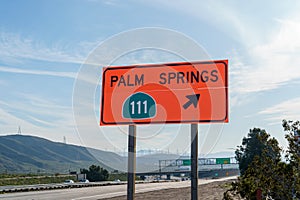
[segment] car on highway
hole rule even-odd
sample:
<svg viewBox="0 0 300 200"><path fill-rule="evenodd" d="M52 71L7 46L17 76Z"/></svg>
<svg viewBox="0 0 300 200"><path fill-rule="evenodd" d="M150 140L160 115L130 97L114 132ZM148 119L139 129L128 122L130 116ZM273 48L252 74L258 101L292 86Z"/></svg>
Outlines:
<svg viewBox="0 0 300 200"><path fill-rule="evenodd" d="M73 184L75 182L72 180L66 180L65 179L64 184Z"/></svg>
<svg viewBox="0 0 300 200"><path fill-rule="evenodd" d="M78 182L82 183L89 183L89 180L87 179L83 179Z"/></svg>

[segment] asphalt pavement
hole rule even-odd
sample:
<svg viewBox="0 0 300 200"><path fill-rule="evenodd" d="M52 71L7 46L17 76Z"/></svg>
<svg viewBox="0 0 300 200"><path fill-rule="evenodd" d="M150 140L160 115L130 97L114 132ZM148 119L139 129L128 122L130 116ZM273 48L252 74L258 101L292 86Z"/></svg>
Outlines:
<svg viewBox="0 0 300 200"><path fill-rule="evenodd" d="M76 188L59 189L51 190L35 191L0 194L0 199L11 200L57 200L62 199L69 200L67 199L78 200L91 200L109 198L113 197L126 195L127 191L127 187L126 183L121 185L112 185L92 187ZM177 188L190 187L191 183L190 181L181 181L177 182L173 182L151 183L144 183L136 184L136 193L140 193L164 189ZM211 182L225 180L230 179L234 179L237 177L227 177L225 178L204 180L200 179L198 184L206 184Z"/></svg>

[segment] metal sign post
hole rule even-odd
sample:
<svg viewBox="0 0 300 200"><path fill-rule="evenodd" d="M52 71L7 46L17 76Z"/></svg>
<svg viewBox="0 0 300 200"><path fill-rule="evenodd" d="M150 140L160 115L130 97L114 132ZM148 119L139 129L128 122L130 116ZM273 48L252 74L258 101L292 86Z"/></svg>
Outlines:
<svg viewBox="0 0 300 200"><path fill-rule="evenodd" d="M198 124L191 124L191 199L193 200L197 200L198 198Z"/></svg>
<svg viewBox="0 0 300 200"><path fill-rule="evenodd" d="M136 126L134 125L129 125L128 145L128 169L127 188L127 200L133 200L135 195L135 182L136 156Z"/></svg>
<svg viewBox="0 0 300 200"><path fill-rule="evenodd" d="M136 152L136 124L143 124L191 123L191 200L198 200L198 123L228 123L228 60L216 60L214 61L200 61L154 64L142 64L127 66L111 66L103 68L101 105L100 122L100 126L119 125L129 125L128 150L128 169L127 200L134 200L135 188Z"/></svg>

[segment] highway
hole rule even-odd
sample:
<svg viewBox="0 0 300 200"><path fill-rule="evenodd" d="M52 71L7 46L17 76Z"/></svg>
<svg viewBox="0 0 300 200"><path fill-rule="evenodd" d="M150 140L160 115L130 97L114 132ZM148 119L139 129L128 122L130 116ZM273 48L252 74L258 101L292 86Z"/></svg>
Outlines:
<svg viewBox="0 0 300 200"><path fill-rule="evenodd" d="M113 197L126 195L127 185L123 184L124 185L119 185L103 186L95 187L75 188L55 190L36 191L30 192L21 192L5 194L0 194L0 199L11 200L37 200L35 199L44 200L51 200L55 199L56 200L61 199L84 200L91 200L109 198ZM136 184L136 193L140 193L158 190L164 189L177 188L190 187L191 181L181 181L179 182L172 182L152 183ZM207 180L199 179L199 185L204 184L210 183L215 181L219 181L231 179L235 179L238 177L234 176L235 177L230 177L215 179L211 179Z"/></svg>

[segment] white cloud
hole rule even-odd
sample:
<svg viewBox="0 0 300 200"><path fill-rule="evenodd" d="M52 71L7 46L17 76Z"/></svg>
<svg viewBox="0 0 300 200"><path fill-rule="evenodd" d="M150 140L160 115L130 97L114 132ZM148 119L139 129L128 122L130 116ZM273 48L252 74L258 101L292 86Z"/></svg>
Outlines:
<svg viewBox="0 0 300 200"><path fill-rule="evenodd" d="M249 64L239 64L240 73L236 76L234 76L235 84L239 86L235 88L235 92L241 93L258 92L274 89L289 83L289 82L300 78L300 67L298 66L300 62L300 42L299 38L300 32L300 19L290 19L288 20L278 20L281 26L279 31L274 30L273 34L270 41L266 43L258 45L250 49L248 54L249 56L247 59Z"/></svg>
<svg viewBox="0 0 300 200"><path fill-rule="evenodd" d="M293 80L300 78L300 67L296 64L300 63L300 41L299 37L300 33L300 27L299 2L295 1L287 5L281 3L271 4L267 2L254 2L249 5L241 3L237 1L224 2L216 1L209 1L204 4L198 1L182 1L178 0L172 1L159 1L152 0L146 2L154 6L159 4L160 8L163 3L165 9L169 9L178 11L199 19L217 29L227 37L231 38L241 44L237 50L233 50L229 59L229 67L231 75L231 92L238 94L247 94L250 92L257 92L275 89ZM255 10L258 5L262 10ZM268 12L263 10L268 7ZM276 12L280 9L281 13Z"/></svg>
<svg viewBox="0 0 300 200"><path fill-rule="evenodd" d="M7 62L20 62L20 60L29 59L41 61L53 62L70 63L74 63L79 64L83 62L88 54L99 42L99 40L92 42L87 42L83 41L72 45L61 43L55 43L50 46L48 46L41 42L35 40L28 37L27 38L17 34L10 33L4 32L0 32L0 60Z"/></svg>
<svg viewBox="0 0 300 200"><path fill-rule="evenodd" d="M1 125L1 133L17 132L17 129L18 125L31 126L33 125L29 123L24 120L13 115L1 108L0 109L0 120L3 125ZM13 122L14 124L11 123Z"/></svg>
<svg viewBox="0 0 300 200"><path fill-rule="evenodd" d="M47 138L56 141L62 141L63 136L66 136L68 138L68 142L75 144L81 144L75 130L75 125L71 106L64 106L60 104L57 100L51 100L47 99L31 94L17 94L15 100L5 101L0 101L0 121L1 123L0 134L7 134L16 133L18 126L21 126L23 134L27 134L34 135Z"/></svg>
<svg viewBox="0 0 300 200"><path fill-rule="evenodd" d="M72 113L72 108L69 106L63 106L54 100L47 100L43 98L29 94L17 94L13 100L9 100L8 102L4 101L0 101L1 106L5 112L10 113L14 116L30 123L35 121L39 123L46 123L46 121L54 127L64 123L64 126L72 126L74 125ZM14 121L10 121L4 120L8 123L12 123ZM22 99L22 101L19 100Z"/></svg>
<svg viewBox="0 0 300 200"><path fill-rule="evenodd" d="M283 119L292 120L296 120L300 119L300 114L299 110L300 106L300 97L292 99L291 99L265 109L259 112L258 114L267 116L267 119L265 119L271 123L269 124L277 124Z"/></svg>
<svg viewBox="0 0 300 200"><path fill-rule="evenodd" d="M187 1L176 0L170 1L156 0L146 1L147 3L153 6L170 10L183 13L188 16L192 16L193 18L198 19L211 26L232 39L242 43L247 40L247 42L243 44L249 46L257 42L257 38L261 31L259 28L259 23L253 20L256 16L251 13L247 13L247 4L241 3L237 1L206 1L204 4L202 1L186 0ZM193 24L193 29L200 29L203 27ZM263 3L259 3L261 7Z"/></svg>
<svg viewBox="0 0 300 200"><path fill-rule="evenodd" d="M41 75L54 76L61 77L72 78L76 78L77 74L78 73L70 72L61 72L53 71L35 70L27 70L15 68L10 67L0 66L0 70L1 72L16 73L24 74Z"/></svg>
<svg viewBox="0 0 300 200"><path fill-rule="evenodd" d="M118 5L118 3L120 3L115 0L104 0L106 1L102 1L107 5L114 6Z"/></svg>

